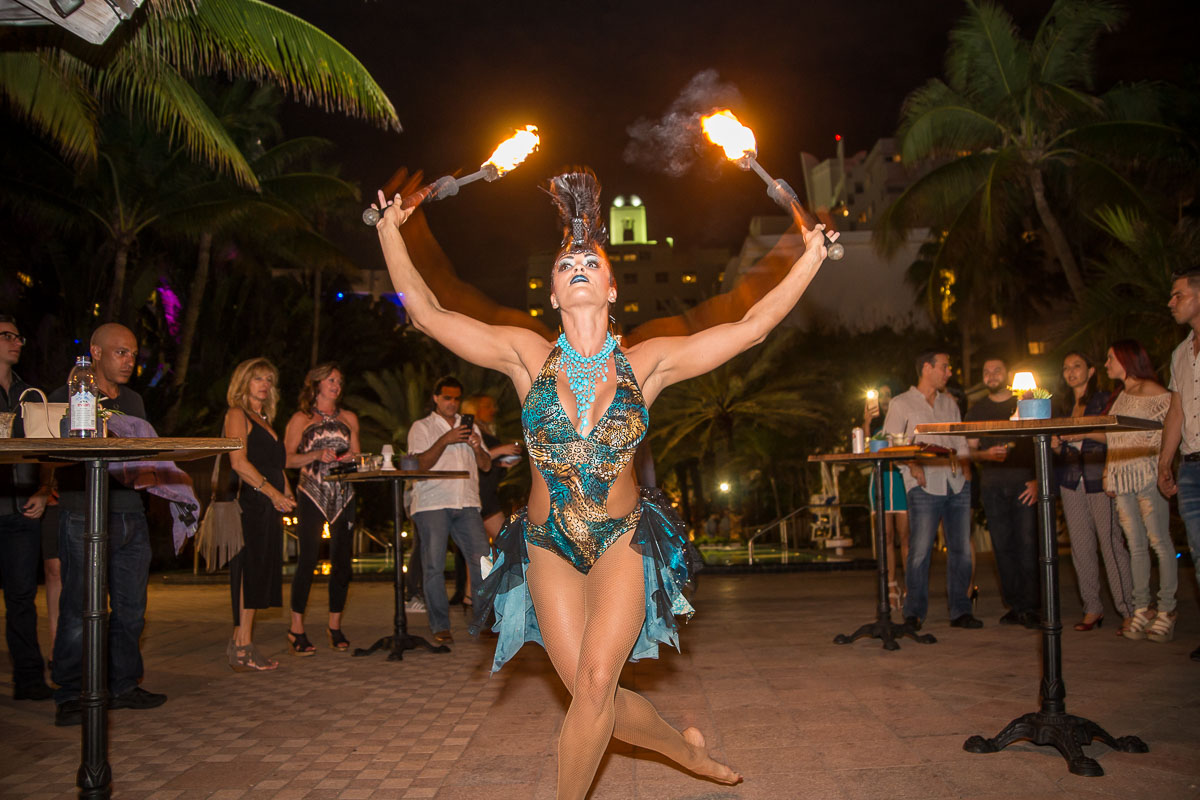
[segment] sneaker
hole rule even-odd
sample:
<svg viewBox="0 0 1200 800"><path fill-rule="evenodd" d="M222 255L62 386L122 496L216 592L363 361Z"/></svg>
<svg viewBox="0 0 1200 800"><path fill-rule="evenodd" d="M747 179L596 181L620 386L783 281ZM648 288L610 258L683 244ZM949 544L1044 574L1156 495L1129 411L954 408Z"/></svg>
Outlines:
<svg viewBox="0 0 1200 800"><path fill-rule="evenodd" d="M915 616L906 616L904 619L904 623L915 631L919 631L923 624L921 619Z"/></svg>
<svg viewBox="0 0 1200 800"><path fill-rule="evenodd" d="M436 644L449 644L453 643L453 636L449 630L434 632L433 637Z"/></svg>
<svg viewBox="0 0 1200 800"><path fill-rule="evenodd" d="M983 627L983 623L972 615L969 612L953 619L949 623L951 627L970 629L978 629Z"/></svg>
<svg viewBox="0 0 1200 800"><path fill-rule="evenodd" d="M405 610L409 613L425 613L427 609L422 597L413 597L405 603Z"/></svg>
<svg viewBox="0 0 1200 800"><path fill-rule="evenodd" d="M119 695L112 697L109 702L109 709L116 709L127 708L134 709L146 709L155 708L164 704L168 700L167 695L159 693L153 693L136 686Z"/></svg>
<svg viewBox="0 0 1200 800"><path fill-rule="evenodd" d="M50 699L53 695L53 690L42 681L34 683L15 687L13 693L13 700L29 700L38 701Z"/></svg>
<svg viewBox="0 0 1200 800"><path fill-rule="evenodd" d="M54 724L59 727L80 726L82 722L82 709L80 700L74 700L69 700L56 706L55 717Z"/></svg>

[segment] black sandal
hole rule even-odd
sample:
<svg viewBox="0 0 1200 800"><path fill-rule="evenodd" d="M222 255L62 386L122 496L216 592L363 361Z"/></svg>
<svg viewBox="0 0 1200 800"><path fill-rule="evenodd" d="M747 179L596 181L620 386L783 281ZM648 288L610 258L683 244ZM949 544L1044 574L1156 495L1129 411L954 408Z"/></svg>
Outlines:
<svg viewBox="0 0 1200 800"><path fill-rule="evenodd" d="M349 642L345 637L341 629L335 629L327 628L327 632L329 637L330 647L336 651L343 652L349 649Z"/></svg>
<svg viewBox="0 0 1200 800"><path fill-rule="evenodd" d="M287 633L290 653L295 656L303 657L307 657L315 655L316 648L308 639L305 632L297 633L289 630Z"/></svg>

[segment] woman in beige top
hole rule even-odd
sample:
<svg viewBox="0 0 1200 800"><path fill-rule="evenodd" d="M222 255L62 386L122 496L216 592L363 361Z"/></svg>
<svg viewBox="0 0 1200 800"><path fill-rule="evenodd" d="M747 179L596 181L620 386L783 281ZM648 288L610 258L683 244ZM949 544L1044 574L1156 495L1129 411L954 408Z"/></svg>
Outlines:
<svg viewBox="0 0 1200 800"><path fill-rule="evenodd" d="M1129 549L1133 587L1134 617L1121 629L1125 638L1169 642L1173 637L1176 613L1177 566L1174 547L1169 533L1169 504L1157 488L1157 466L1161 443L1161 430L1108 433L1104 480L1105 491L1115 498L1119 521ZM1171 394L1158 382L1149 357L1143 347L1136 340L1119 340L1108 349L1105 365L1109 378L1117 383L1118 388L1109 404L1108 413L1159 421L1165 419ZM1150 609L1150 547L1157 555L1159 570L1159 587L1157 609Z"/></svg>

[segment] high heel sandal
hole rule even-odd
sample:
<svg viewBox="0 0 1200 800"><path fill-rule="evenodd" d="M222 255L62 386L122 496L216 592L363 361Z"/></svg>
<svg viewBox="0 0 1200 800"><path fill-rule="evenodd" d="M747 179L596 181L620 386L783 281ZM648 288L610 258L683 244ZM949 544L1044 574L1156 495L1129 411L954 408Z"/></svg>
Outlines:
<svg viewBox="0 0 1200 800"><path fill-rule="evenodd" d="M297 633L290 630L286 633L289 645L289 650L292 655L300 657L309 657L315 655L316 649L314 645L310 642L304 632Z"/></svg>
<svg viewBox="0 0 1200 800"><path fill-rule="evenodd" d="M1147 638L1147 631L1152 624L1155 617L1150 614L1148 608L1142 608L1140 609L1135 609L1133 616L1127 619L1123 625L1120 634L1126 638L1132 640L1142 640Z"/></svg>
<svg viewBox="0 0 1200 800"><path fill-rule="evenodd" d="M278 662L263 656L253 643L242 646L235 645L231 639L229 666L236 672L255 671L270 671L278 668Z"/></svg>
<svg viewBox="0 0 1200 800"><path fill-rule="evenodd" d="M1163 643L1170 642L1173 638L1176 616L1174 612L1168 614L1160 612L1153 619L1150 624L1146 629L1145 634L1146 638L1151 641Z"/></svg>
<svg viewBox="0 0 1200 800"><path fill-rule="evenodd" d="M349 643L340 629L335 629L327 628L327 632L329 639L330 647L336 651L343 652L349 649Z"/></svg>
<svg viewBox="0 0 1200 800"><path fill-rule="evenodd" d="M888 595L890 608L898 611L901 607L901 593L899 585L895 580L888 583Z"/></svg>
<svg viewBox="0 0 1200 800"><path fill-rule="evenodd" d="M1090 631L1094 628L1101 628L1104 617L1101 613L1096 619L1091 622L1082 621L1075 624L1074 629L1077 631Z"/></svg>

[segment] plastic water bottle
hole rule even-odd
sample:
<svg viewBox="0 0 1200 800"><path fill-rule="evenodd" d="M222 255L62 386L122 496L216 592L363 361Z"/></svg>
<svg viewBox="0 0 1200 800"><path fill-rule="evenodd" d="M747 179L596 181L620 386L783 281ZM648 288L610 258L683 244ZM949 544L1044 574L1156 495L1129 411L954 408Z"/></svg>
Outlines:
<svg viewBox="0 0 1200 800"><path fill-rule="evenodd" d="M68 437L73 438L94 438L98 436L97 416L98 390L89 356L79 356L68 377L69 411L69 426Z"/></svg>

